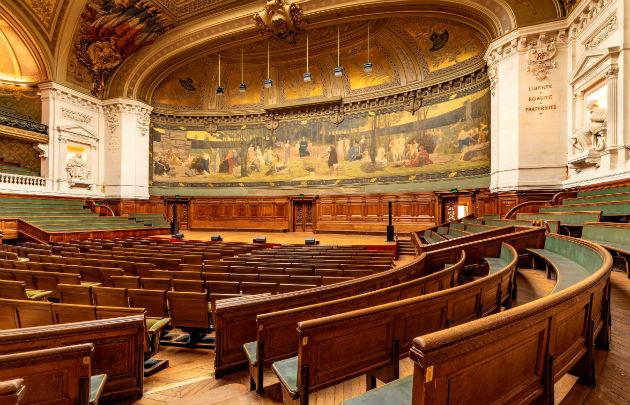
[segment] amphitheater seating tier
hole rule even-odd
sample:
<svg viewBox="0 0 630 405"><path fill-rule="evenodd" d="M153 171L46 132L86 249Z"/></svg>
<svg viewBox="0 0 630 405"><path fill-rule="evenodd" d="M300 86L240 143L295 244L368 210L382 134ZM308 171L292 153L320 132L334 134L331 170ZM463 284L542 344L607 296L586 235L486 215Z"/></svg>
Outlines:
<svg viewBox="0 0 630 405"><path fill-rule="evenodd" d="M169 228L168 222L158 214L138 214L132 217L115 217L99 216L84 207L85 201L79 200L66 200L19 198L0 198L0 217L18 218L46 232L72 232L98 230L123 230L144 229L148 227L163 228Z"/></svg>

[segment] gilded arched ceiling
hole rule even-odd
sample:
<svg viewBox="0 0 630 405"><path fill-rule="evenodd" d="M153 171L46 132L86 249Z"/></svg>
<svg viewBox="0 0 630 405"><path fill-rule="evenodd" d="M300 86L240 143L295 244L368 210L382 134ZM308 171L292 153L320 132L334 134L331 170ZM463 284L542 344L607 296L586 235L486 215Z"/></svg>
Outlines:
<svg viewBox="0 0 630 405"><path fill-rule="evenodd" d="M24 83L36 83L45 78L46 74L43 70L37 55L35 55L27 44L25 40L9 23L6 19L0 16L0 56L0 80L7 82Z"/></svg>
<svg viewBox="0 0 630 405"><path fill-rule="evenodd" d="M102 97L126 96L147 99L162 79L163 72L204 55L209 51L234 47L257 35L251 19L253 13L261 9L266 0L21 0L17 1L0 0L0 14L7 13L17 20L28 33L40 52L50 79L87 92L93 87L95 76L77 55L77 45L90 22L86 22L85 13L91 5L101 6L106 3L117 7L107 7L104 12L113 14L114 20L125 13L119 15L121 7L137 7L141 5L158 10L163 24L168 30L127 55L102 78L105 88ZM496 38L518 27L550 21L566 15L565 3L572 4L571 0L297 0L303 9L312 29L358 20L379 19L394 19L403 14L434 12L457 16L474 21L485 37ZM393 63L400 63L401 57L391 52L388 46L375 44L375 52L389 53ZM401 82L409 79L406 69L400 77Z"/></svg>
<svg viewBox="0 0 630 405"><path fill-rule="evenodd" d="M434 15L416 15L418 16L352 22L338 26L330 26L308 31L309 43L309 69L314 80L308 84L303 81L303 74L306 70L306 34L302 35L295 46L288 46L283 40L270 41L270 76L276 85L269 90L264 89L261 82L267 77L267 40L262 40L222 50L221 84L225 89L225 96L216 96L215 89L218 85L218 53L212 53L192 60L168 73L155 88L149 98L152 105L165 110L204 110L260 108L270 104L284 104L321 98L362 96L385 91L394 91L406 85L443 77L447 75L460 75L468 69L479 66L488 41L478 30L462 22ZM337 28L341 37L340 57L345 73L342 79L334 77L333 69L337 64L336 46ZM363 65L368 59L367 29L370 25L370 59L373 64L373 72L364 73ZM249 88L244 94L238 91L241 80L241 49L243 54L242 78Z"/></svg>

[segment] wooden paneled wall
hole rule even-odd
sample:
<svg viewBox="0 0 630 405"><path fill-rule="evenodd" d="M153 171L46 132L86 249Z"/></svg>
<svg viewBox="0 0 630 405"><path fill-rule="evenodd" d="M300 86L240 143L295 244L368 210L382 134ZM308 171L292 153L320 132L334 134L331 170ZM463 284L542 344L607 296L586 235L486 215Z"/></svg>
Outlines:
<svg viewBox="0 0 630 405"><path fill-rule="evenodd" d="M206 198L196 197L191 200L189 216L189 229L250 229L283 231L289 229L290 205L288 198L284 197L244 197Z"/></svg>
<svg viewBox="0 0 630 405"><path fill-rule="evenodd" d="M401 194L383 194L348 196L343 195L333 196L323 196L318 199L316 205L316 231L384 232L388 221L388 203L392 201L393 222L398 232L406 232L434 226L435 220L436 199L434 193L403 193Z"/></svg>

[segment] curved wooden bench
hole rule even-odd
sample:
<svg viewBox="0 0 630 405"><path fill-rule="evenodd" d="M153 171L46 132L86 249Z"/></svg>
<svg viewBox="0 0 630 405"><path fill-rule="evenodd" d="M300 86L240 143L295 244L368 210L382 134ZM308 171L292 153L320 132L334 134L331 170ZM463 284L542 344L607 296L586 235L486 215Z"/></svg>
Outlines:
<svg viewBox="0 0 630 405"><path fill-rule="evenodd" d="M612 267L612 258L606 250L592 243L564 236L547 236L575 246L577 264L587 265L589 272L575 284L542 298L504 312L448 329L415 338L409 355L415 363L414 375L346 402L345 405L401 404L428 405L451 405L464 403L474 405L497 403L521 404L554 402L554 383L570 370L588 383L595 384L593 352L595 342L606 348L610 339L609 330L610 274ZM408 390L413 379L413 389Z"/></svg>
<svg viewBox="0 0 630 405"><path fill-rule="evenodd" d="M423 232L423 236L422 237L426 244L430 244L435 243L446 240L446 238L442 235L438 233L434 232L430 230L427 230Z"/></svg>
<svg viewBox="0 0 630 405"><path fill-rule="evenodd" d="M511 226L505 226L503 227L497 228L484 232L476 234L462 234L462 236L457 236L451 235L451 237L443 241L429 245L416 246L418 253L427 252L431 251L459 245L462 244L512 233L527 228Z"/></svg>
<svg viewBox="0 0 630 405"><path fill-rule="evenodd" d="M396 301L444 290L459 285L462 280L465 261L466 257L463 251L458 262L432 274L389 287L346 298L281 311L257 315L257 340L243 345L249 364L250 376L250 389L256 387L258 393L263 394L263 374L264 368L270 367L273 362L295 356L298 351L298 337L296 328L299 322Z"/></svg>
<svg viewBox="0 0 630 405"><path fill-rule="evenodd" d="M540 228L513 228L515 232L485 239L482 237L485 233L475 235L475 240L466 239L467 243L458 244L426 254L407 264L388 271L346 282L306 290L250 300L243 302L239 301L227 302L217 301L213 308L213 325L216 331L215 376L220 377L230 371L244 367L248 364L242 348L243 344L257 340L256 315L288 309L351 296L366 292L388 287L399 283L415 279L426 275L426 269L439 268L446 263L454 263L458 261L462 250L466 251L466 266L472 270L482 270L487 267L482 258L486 256L499 256L502 243L509 241L520 253L525 253L524 248L529 246L542 247L544 240L544 230Z"/></svg>
<svg viewBox="0 0 630 405"><path fill-rule="evenodd" d="M591 223L585 223L582 229L582 238L589 241L600 244L610 252L624 261L627 276L630 278L630 225L619 223L611 223L593 222Z"/></svg>
<svg viewBox="0 0 630 405"><path fill-rule="evenodd" d="M435 293L298 323L298 337L299 352L297 357L275 362L272 368L280 380L285 405L298 398L301 405L308 405L308 394L363 374L367 375L367 386L374 389L377 379L388 382L398 379L399 359L407 356L414 336L439 330L471 321L501 310L502 297L509 297L519 253L512 247L503 243L502 251L506 265L501 270L473 282Z"/></svg>
<svg viewBox="0 0 630 405"><path fill-rule="evenodd" d="M516 213L516 220L529 220L533 221L538 220L555 220L560 221L560 225L565 226L581 227L586 222L597 222L601 221L602 211L585 210L581 211L575 210L575 212L556 212L553 210L548 211L544 211L537 213ZM560 207L548 207L556 209Z"/></svg>

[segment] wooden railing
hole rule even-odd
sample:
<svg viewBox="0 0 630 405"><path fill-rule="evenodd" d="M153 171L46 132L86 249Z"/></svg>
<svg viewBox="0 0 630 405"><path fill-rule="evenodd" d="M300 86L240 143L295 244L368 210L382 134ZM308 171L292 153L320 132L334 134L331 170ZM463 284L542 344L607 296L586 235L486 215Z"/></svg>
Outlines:
<svg viewBox="0 0 630 405"><path fill-rule="evenodd" d="M528 201L517 205L513 207L505 214L504 219L512 219L516 214L520 212L527 213L536 213L540 207L551 205L551 201Z"/></svg>

